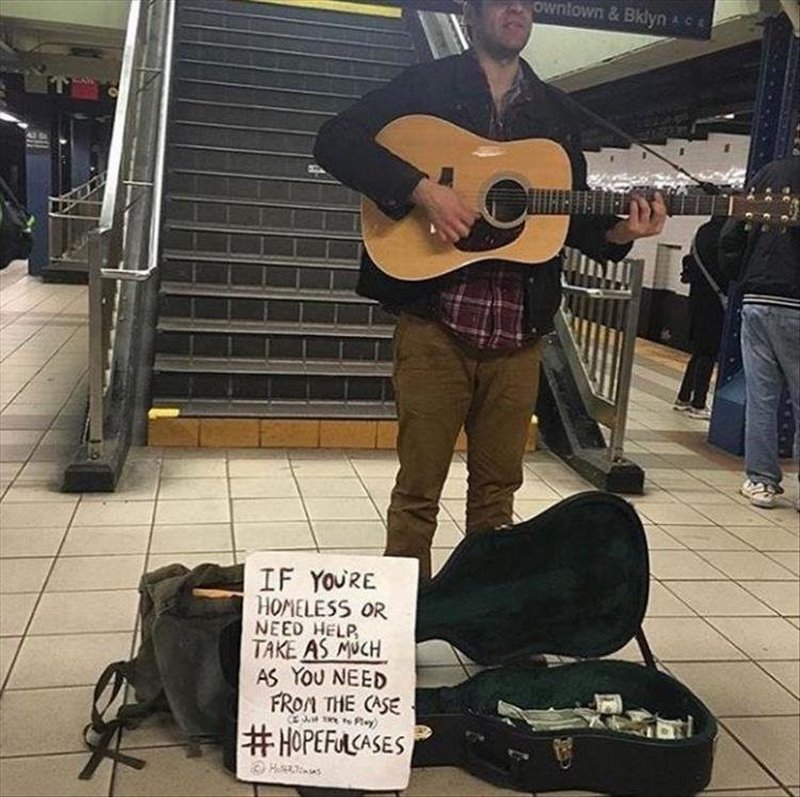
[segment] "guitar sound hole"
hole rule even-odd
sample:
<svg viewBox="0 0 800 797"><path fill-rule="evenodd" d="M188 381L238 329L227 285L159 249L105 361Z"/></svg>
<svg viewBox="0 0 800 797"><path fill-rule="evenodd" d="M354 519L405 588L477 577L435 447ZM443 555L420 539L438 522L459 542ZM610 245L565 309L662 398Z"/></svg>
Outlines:
<svg viewBox="0 0 800 797"><path fill-rule="evenodd" d="M501 224L509 224L523 220L527 213L527 190L519 183L510 179L504 179L494 184L487 193L485 202L487 214L494 221Z"/></svg>

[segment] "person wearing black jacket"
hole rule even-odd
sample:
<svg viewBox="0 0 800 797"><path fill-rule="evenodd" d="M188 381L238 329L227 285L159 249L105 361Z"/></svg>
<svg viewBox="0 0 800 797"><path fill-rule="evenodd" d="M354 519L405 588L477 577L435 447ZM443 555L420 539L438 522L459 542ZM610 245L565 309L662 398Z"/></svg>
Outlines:
<svg viewBox="0 0 800 797"><path fill-rule="evenodd" d="M703 224L695 233L691 252L683 258L681 280L690 285L689 300L689 312L690 320L689 339L692 355L687 365L674 408L679 411L685 411L691 417L703 420L710 419L710 413L706 405L706 399L716 359L719 352L725 315L724 294L728 280L720 271L718 260L718 244L720 233L726 221L725 217L715 217Z"/></svg>
<svg viewBox="0 0 800 797"><path fill-rule="evenodd" d="M739 281L743 292L741 341L742 355L746 384L745 455L746 479L740 491L756 507L771 508L781 492L782 473L779 464L777 415L782 391L787 386L793 407L795 430L795 452L800 444L800 228L781 229L780 225L765 226L757 223L748 231L744 222L730 220L723 229L719 244L721 266L729 277ZM767 164L751 181L751 190L761 194L770 188L775 196L775 217L781 216L782 192L785 187L796 197L800 192L800 156L790 156Z"/></svg>
<svg viewBox="0 0 800 797"><path fill-rule="evenodd" d="M534 268L493 259L474 264L445 277L414 282L392 279L364 252L356 292L377 301L398 316L394 345L394 383L398 417L398 454L400 466L388 513L386 554L419 558L421 581L431 576L430 553L442 491L459 431L464 427L468 440L467 533L490 529L511 523L513 495L523 481L522 462L538 387L539 339L553 329L553 317L560 304L561 256ZM314 152L317 162L337 179L372 199L389 218L402 219L415 205L425 208L435 234L452 245L467 235L479 214L467 199L379 145L374 138L391 120L416 113L442 118L482 137L500 140L547 138L559 142L570 156L574 189L586 189L586 163L581 150L580 124L563 93L541 81L519 56L531 33L534 0L467 0L464 11L473 46L464 54L410 67L386 86L371 93L327 123L319 131ZM640 198L631 204L629 217L572 217L566 243L601 262L623 259L635 239L660 232L667 213L660 195L651 204Z"/></svg>

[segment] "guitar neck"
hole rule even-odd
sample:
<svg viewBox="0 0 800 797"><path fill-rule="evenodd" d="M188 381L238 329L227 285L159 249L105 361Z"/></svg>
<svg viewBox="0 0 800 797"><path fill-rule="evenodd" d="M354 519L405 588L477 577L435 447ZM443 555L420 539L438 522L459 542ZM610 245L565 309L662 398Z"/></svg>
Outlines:
<svg viewBox="0 0 800 797"><path fill-rule="evenodd" d="M602 215L627 214L632 199L636 192L580 191L553 189L531 189L528 193L528 213L535 215ZM708 195L664 194L664 201L667 207L668 215L719 216L727 216L731 214L731 197L727 195Z"/></svg>

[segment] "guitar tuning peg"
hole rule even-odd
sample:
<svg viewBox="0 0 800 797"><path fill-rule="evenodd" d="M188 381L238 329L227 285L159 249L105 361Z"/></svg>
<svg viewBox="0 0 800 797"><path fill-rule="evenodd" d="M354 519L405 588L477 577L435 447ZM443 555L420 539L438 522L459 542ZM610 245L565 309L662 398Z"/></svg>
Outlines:
<svg viewBox="0 0 800 797"><path fill-rule="evenodd" d="M766 195L767 194L771 194L772 192L772 191L771 187L767 187L765 190Z"/></svg>
<svg viewBox="0 0 800 797"><path fill-rule="evenodd" d="M789 186L787 186L782 189L782 193L786 195L790 194L791 192L791 187Z"/></svg>
<svg viewBox="0 0 800 797"><path fill-rule="evenodd" d="M748 221L749 222L746 222L744 226L744 230L749 233L752 229L753 225L752 222Z"/></svg>

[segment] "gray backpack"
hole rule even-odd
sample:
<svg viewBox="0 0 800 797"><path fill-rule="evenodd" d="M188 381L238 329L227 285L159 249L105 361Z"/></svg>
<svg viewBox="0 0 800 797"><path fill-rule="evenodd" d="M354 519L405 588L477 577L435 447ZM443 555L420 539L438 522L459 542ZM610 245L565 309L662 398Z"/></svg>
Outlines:
<svg viewBox="0 0 800 797"><path fill-rule="evenodd" d="M242 591L244 566L201 565L190 571L181 564L173 564L144 575L139 585L141 643L135 659L111 663L102 673L94 691L91 721L84 731L84 738L92 754L79 777L88 780L105 757L136 768L144 767L144 761L112 749L112 741L119 728L134 728L146 717L158 711L170 712L189 743L189 754L199 754L199 741L218 740L222 736L228 687L220 658L220 641L229 627L240 627L242 604L240 597L197 597L192 592L197 588ZM132 688L137 702L124 704L113 719L106 721L103 716L127 682ZM110 693L104 708L97 707L109 687Z"/></svg>

